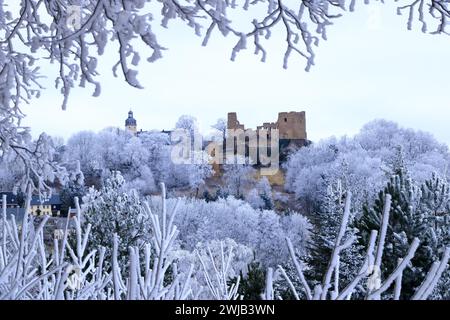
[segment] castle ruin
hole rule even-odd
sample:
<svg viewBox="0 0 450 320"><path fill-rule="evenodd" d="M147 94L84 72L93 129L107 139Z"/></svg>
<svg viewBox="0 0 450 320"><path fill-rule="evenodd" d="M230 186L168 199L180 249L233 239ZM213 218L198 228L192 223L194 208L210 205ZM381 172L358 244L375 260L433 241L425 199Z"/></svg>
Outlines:
<svg viewBox="0 0 450 320"><path fill-rule="evenodd" d="M278 115L278 120L275 122L264 122L262 126L257 126L257 130L265 129L270 131L272 129L279 129L279 136L280 140L307 140L306 123L305 111L299 112L292 111L290 112L280 112ZM237 114L234 112L230 112L228 115L227 127L232 130L237 129L246 130L244 125L239 122L237 118Z"/></svg>
<svg viewBox="0 0 450 320"><path fill-rule="evenodd" d="M278 113L278 118L276 122L266 122L259 126L257 126L256 132L263 129L268 131L270 136L270 131L274 129L278 130L279 137L280 157L280 161L284 161L288 155L301 147L308 145L306 126L306 116L305 111L298 112L294 111L289 112L282 112ZM242 130L246 133L256 131L252 129L246 129L244 124L241 124L238 119L236 112L228 112L227 126L228 130Z"/></svg>

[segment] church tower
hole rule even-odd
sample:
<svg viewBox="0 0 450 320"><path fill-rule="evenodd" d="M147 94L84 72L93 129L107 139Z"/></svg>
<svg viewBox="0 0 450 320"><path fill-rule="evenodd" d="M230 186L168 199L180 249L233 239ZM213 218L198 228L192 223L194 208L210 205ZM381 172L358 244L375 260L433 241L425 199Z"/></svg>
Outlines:
<svg viewBox="0 0 450 320"><path fill-rule="evenodd" d="M130 110L128 113L128 117L125 121L125 126L126 130L127 130L132 133L135 134L137 133L137 123L133 116L133 112Z"/></svg>

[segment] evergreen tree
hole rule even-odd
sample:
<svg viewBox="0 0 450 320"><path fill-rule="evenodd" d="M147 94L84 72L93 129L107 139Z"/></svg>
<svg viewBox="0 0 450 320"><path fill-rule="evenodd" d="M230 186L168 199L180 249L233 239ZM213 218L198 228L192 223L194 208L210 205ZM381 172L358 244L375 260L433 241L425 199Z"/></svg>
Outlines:
<svg viewBox="0 0 450 320"><path fill-rule="evenodd" d="M421 209L421 192L420 188L416 186L410 178L407 171L404 167L402 161L398 161L393 169L398 174L391 177L384 190L380 191L378 197L372 207L366 206L363 209L363 214L360 220L357 224L362 236L361 238L363 243L367 243L371 230L380 230L385 198L386 194L390 194L392 198L391 209L389 215L389 222L383 259L383 266L382 275L385 276L390 273L396 268L398 259L405 256L412 241L416 237L422 242L412 262L413 267L404 271L402 286L402 298L408 297L412 295L416 286L420 284L423 279L425 270L428 269L432 260L433 251L430 245L428 218L427 212Z"/></svg>
<svg viewBox="0 0 450 320"><path fill-rule="evenodd" d="M320 210L316 213L313 219L313 223L316 228L316 232L313 232L309 255L305 260L309 268L306 273L308 278L313 280L317 283L321 283L327 269L329 257L331 257L336 238L341 224L345 203L345 193L339 180L337 183L329 185L326 194L321 202ZM358 244L355 243L341 253L340 258L339 277L343 280L339 283L346 285L357 272L362 260ZM357 230L353 229L349 227L344 237L344 241L349 238L355 236Z"/></svg>
<svg viewBox="0 0 450 320"><path fill-rule="evenodd" d="M246 275L243 274L242 269L240 272L240 282L238 291L239 295L243 297L244 300L261 300L261 295L264 291L265 287L265 281L266 273L264 269L259 262L255 261L248 265ZM229 281L229 283L236 283L237 276Z"/></svg>
<svg viewBox="0 0 450 320"><path fill-rule="evenodd" d="M423 183L421 190L422 195L421 202L421 210L427 213L429 228L429 248L430 248L433 261L438 260L445 249L450 243L450 185L446 180L433 173L431 178ZM433 293L433 299L446 300L450 299L450 271L447 269L444 273Z"/></svg>
<svg viewBox="0 0 450 320"><path fill-rule="evenodd" d="M408 172L407 166L405 162L405 157L402 145L398 145L395 149L395 151L391 158L387 160L388 168L389 166L389 170L387 173L389 178L390 177L396 175L409 175Z"/></svg>
<svg viewBox="0 0 450 320"><path fill-rule="evenodd" d="M430 221L433 225L436 233L436 237L441 241L441 245L448 242L449 231L446 227L448 224L450 208L450 185L446 180L440 177L435 173L433 173L431 178L423 183L421 187L421 209L428 212Z"/></svg>

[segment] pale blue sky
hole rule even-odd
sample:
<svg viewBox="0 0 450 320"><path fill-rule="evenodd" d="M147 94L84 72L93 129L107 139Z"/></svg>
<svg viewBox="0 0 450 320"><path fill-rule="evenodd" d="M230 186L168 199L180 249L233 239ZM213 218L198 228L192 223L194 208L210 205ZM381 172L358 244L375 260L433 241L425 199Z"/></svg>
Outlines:
<svg viewBox="0 0 450 320"><path fill-rule="evenodd" d="M164 58L152 64L141 62L139 78L145 90L138 90L127 86L121 78L113 78L111 68L116 58L114 47L106 51L110 54L101 64L102 95L97 98L91 97L93 88L73 90L67 111L62 111L60 107L61 96L53 87L53 79L45 83L48 88L39 99L23 109L28 116L24 124L32 126L33 135L45 131L54 136L69 137L72 133L82 130L98 131L107 126L122 126L130 108L134 111L139 129L171 129L180 115L190 114L198 118L204 132L220 117L226 117L227 112L236 111L241 122L252 128L263 122L274 121L280 111L306 111L308 137L314 141L333 135L355 134L363 124L376 118L383 118L397 122L402 126L431 132L441 141L450 144L450 132L447 128L450 115L449 101L450 85L448 77L450 73L450 38L444 35L436 36L421 34L419 24L411 31L406 31L406 17L396 16L394 6L374 4L370 7L360 6L357 11L337 20L329 30L329 41L322 41L316 52L316 64L309 73L304 72L305 61L292 55L287 71L282 68L282 57L284 53L283 35L275 33L267 46L268 60L263 64L253 53L253 48L241 52L234 63L229 58L236 39L215 34L207 47L200 46L202 39L195 36L191 29L176 25L160 33L160 42L169 49L164 54Z"/></svg>

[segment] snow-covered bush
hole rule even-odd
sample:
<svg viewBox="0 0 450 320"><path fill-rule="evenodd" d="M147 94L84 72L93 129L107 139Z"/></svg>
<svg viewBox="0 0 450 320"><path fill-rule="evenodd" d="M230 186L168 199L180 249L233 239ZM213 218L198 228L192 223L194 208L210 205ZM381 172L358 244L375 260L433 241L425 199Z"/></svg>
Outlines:
<svg viewBox="0 0 450 320"><path fill-rule="evenodd" d="M87 191L85 185L85 181L83 172L81 171L80 164L77 160L75 169L69 169L69 173L68 178L65 184L61 188L60 192L61 204L62 202L61 208L64 214L67 214L70 208L75 208L75 198L81 199L85 195Z"/></svg>
<svg viewBox="0 0 450 320"><path fill-rule="evenodd" d="M120 172L113 172L110 178L106 180L103 187L99 191L91 187L83 200L83 224L91 226L90 238L88 244L88 248L96 248L101 246L106 248L106 261L111 261L114 242L113 234L119 238L118 247L118 262L121 267L126 266L128 262L128 251L130 247L135 247L142 251L144 246L150 239L150 222L149 217L145 214L142 202L137 194L134 190L127 190L125 181ZM110 266L109 262L106 265Z"/></svg>

